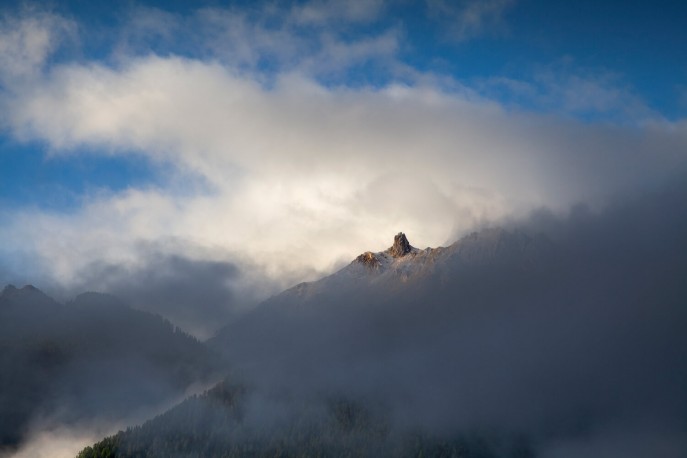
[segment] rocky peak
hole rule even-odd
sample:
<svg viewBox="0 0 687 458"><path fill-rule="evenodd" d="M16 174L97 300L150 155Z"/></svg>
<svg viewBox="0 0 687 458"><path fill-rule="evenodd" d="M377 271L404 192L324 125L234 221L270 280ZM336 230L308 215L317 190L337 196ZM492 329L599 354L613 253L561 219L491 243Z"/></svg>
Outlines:
<svg viewBox="0 0 687 458"><path fill-rule="evenodd" d="M378 268L381 264L379 260L374 253L368 251L358 256L355 261L366 266L370 268Z"/></svg>
<svg viewBox="0 0 687 458"><path fill-rule="evenodd" d="M392 257L396 258L401 257L411 252L412 248L409 242L404 233L400 232L394 237L394 242L392 246L387 251Z"/></svg>

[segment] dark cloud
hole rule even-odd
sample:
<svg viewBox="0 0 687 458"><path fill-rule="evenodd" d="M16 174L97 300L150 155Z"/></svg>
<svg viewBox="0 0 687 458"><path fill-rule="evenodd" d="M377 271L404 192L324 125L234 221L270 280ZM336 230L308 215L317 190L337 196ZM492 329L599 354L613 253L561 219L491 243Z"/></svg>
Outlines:
<svg viewBox="0 0 687 458"><path fill-rule="evenodd" d="M235 370L268 392L284 390L294 393L327 393L374 400L389 409L398 427L423 430L436 434L453 434L463 431L499 431L504 434L523 434L532 439L546 456L570 456L581 453L598 456L659 456L664 450L687 451L684 427L687 422L687 362L687 307L687 186L679 179L676 184L629 197L598 213L580 206L562 220L543 211L507 230L489 230L467 237L438 256L434 266L403 282L399 276L393 281L342 280L335 276L315 288L301 287L273 299L225 330L211 343L227 352Z"/></svg>
<svg viewBox="0 0 687 458"><path fill-rule="evenodd" d="M96 290L110 293L122 299L134 308L162 315L185 330L202 339L211 337L215 331L228 322L240 311L255 303L257 297L263 293L256 284L250 290L239 282L248 281L247 267L240 267L235 263L224 261L213 261L193 259L184 255L166 252L155 247L145 246L138 253L144 264L133 267L96 261L83 271L75 290Z"/></svg>

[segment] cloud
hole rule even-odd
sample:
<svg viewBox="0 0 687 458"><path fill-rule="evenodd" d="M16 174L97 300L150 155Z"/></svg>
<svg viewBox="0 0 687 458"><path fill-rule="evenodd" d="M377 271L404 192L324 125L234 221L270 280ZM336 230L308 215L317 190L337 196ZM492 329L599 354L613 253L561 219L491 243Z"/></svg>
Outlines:
<svg viewBox="0 0 687 458"><path fill-rule="evenodd" d="M464 41L482 35L492 35L503 30L504 26L503 17L507 10L515 4L515 0L466 0L455 2L444 0L426 0L430 16L438 19L446 25L447 35L452 39L458 41Z"/></svg>
<svg viewBox="0 0 687 458"><path fill-rule="evenodd" d="M117 431L112 429L88 431L83 424L76 428L60 428L50 431L43 431L36 434L29 440L18 450L11 455L12 458L70 458L75 456L86 446L93 443L106 434L110 434Z"/></svg>
<svg viewBox="0 0 687 458"><path fill-rule="evenodd" d="M676 153L684 140L683 126L659 121L644 128L587 125L574 121L505 110L497 104L428 85L367 88L326 87L305 76L291 73L281 76L270 88L217 63L174 57L134 58L116 67L74 64L55 67L41 82L11 101L5 116L19 138L45 142L53 155L84 154L134 154L150 156L154 164L173 165L180 178L166 188L132 189L116 195L92 196L79 211L69 214L52 214L20 209L2 233L19 246L33 246L65 281L94 259L103 258L106 263L132 260L137 242L176 237L207 248L215 246L255 261L278 275L294 278L308 269L326 270L362 251L379 247L395 230L418 231L421 245L437 245L485 220L494 220L544 205L561 210L578 201L600 204L610 195L643 186L684 166L685 158ZM200 176L207 186L173 191L184 177ZM60 234L60 245L53 243L55 234Z"/></svg>
<svg viewBox="0 0 687 458"><path fill-rule="evenodd" d="M240 268L231 262L188 258L189 248L179 250L187 254L173 254L173 246L140 246L137 251L143 261L135 266L118 263L107 264L99 260L94 261L77 274L77 283L69 289L73 291L95 290L112 294L120 298L133 308L164 316L177 326L203 340L212 337L221 326L231 321L257 302L257 298L263 297L276 291L280 284L270 284L260 272L252 271L249 263L243 263Z"/></svg>
<svg viewBox="0 0 687 458"><path fill-rule="evenodd" d="M500 76L487 78L477 83L482 92L513 106L528 106L541 110L589 119L601 119L621 123L641 123L653 119L660 119L661 115L651 108L620 75L601 69L594 70L575 67L572 59L564 58L548 65L536 67L528 78L512 78Z"/></svg>
<svg viewBox="0 0 687 458"><path fill-rule="evenodd" d="M76 24L61 16L42 9L25 6L20 12L13 15L5 13L0 20L0 81L7 90L7 85L34 79L44 70L47 59L62 44L64 40L76 38Z"/></svg>
<svg viewBox="0 0 687 458"><path fill-rule="evenodd" d="M291 9L291 20L299 24L322 25L334 25L343 23L358 22L369 22L377 18L382 11L386 2L383 0L346 0L342 1L334 0L314 0L295 5Z"/></svg>
<svg viewBox="0 0 687 458"><path fill-rule="evenodd" d="M66 289L105 289L122 295L139 307L163 313L205 337L244 304L252 304L285 286L335 270L363 251L387 248L390 235L403 229L419 247L443 245L481 225L520 217L545 206L555 217L538 222L560 236L585 226L577 220L562 228L556 219L580 202L594 215L617 199L641 196L683 172L687 164L687 122L666 120L655 113L616 74L545 69L530 79L494 79L474 85L408 67L400 57L404 36L399 29L386 29L352 39L329 26L339 14L358 25L372 21L385 6L320 2L295 7L282 21L272 22L283 10L240 11L203 8L187 18L147 8L123 31L108 60L50 59L60 39L72 35L74 24L58 16L39 13L4 20L0 29L0 61L3 65L2 123L8 136L46 148L47 158L86 154L144 157L169 172L159 185L83 195L83 206L67 213L26 208L3 211L0 239L1 275L51 281ZM465 350L466 365L477 372L464 385L482 395L495 393L522 410L505 408L515 418L530 407L517 402L531 386L502 376L510 363L497 347L491 357L507 366L486 369L466 352L479 345L473 329L446 343ZM642 245L639 229L663 242L650 225L662 216L644 209L639 216L609 223L598 245L572 240L589 266L600 260L588 249L627 240L638 257L617 264L620 269L654 251L655 245ZM448 12L449 4L437 1L429 6L455 20L456 37L461 40L491 32L512 2L470 2ZM517 337L529 338L531 321L511 322L499 314L494 325L476 329L515 345ZM345 84L352 70L367 65L387 69L381 84ZM626 335L613 334L615 322L598 309L584 310L603 320L593 335L601 340L605 331L618 338L616 349L633 348ZM551 360L543 351L535 356L575 379L565 341ZM388 363L402 381L405 362L432 367L437 361L409 352ZM589 364L610 387L614 375L591 353ZM550 447L562 457L585 446L565 440ZM565 331L576 315L569 312L570 322L551 315L552 329ZM184 48L176 31L201 29ZM627 270L629 280L662 282L660 275L645 277ZM493 375L496 384L480 392L479 378ZM504 89L517 101L512 104L493 94ZM575 394L596 396L584 383ZM476 410L475 400L465 398L460 406ZM364 373L379 361L353 368ZM531 373L514 371L532 383ZM504 406L488 403L492 414ZM444 421L455 413L439 410ZM652 324L668 326L659 315ZM520 362L531 365L523 349ZM640 319L629 323L644 331ZM548 387L560 395L553 378ZM409 384L430 381L411 377ZM672 211L652 201L656 210ZM634 238L623 238L627 226ZM641 264L651 274L653 264ZM515 334L501 336L503 328Z"/></svg>
<svg viewBox="0 0 687 458"><path fill-rule="evenodd" d="M617 125L585 123L566 116L528 112L490 98L488 92L452 79L414 71L408 81L371 85L328 84L319 78L323 73L337 76L369 61L403 67L397 52L402 35L392 29L351 40L318 28L310 42L289 22L268 23L272 13L267 8L256 12L202 9L187 19L155 10L142 10L137 33L125 31L116 58L108 61L57 60L20 85L13 85L13 96L2 98L2 122L13 137L45 146L49 157L86 154L144 156L167 172L159 184L112 193L96 192L83 196L83 206L68 213L27 208L12 210L0 231L4 243L0 250L6 260L22 264L10 270L19 276L39 276L74 286L90 265L121 265L133 271L146 263L144 245L181 241L191 252L172 251L190 261L225 262L264 274L271 284L288 285L332 270L364 251L384 248L390 235L404 229L422 246L441 246L477 226L546 206L561 213L578 201L599 208L613 195L644 190L685 166L686 125L650 116L641 122ZM628 105L623 91L613 93L613 78L597 81L571 76L568 87L542 75L544 89L519 82L520 91L532 90L534 98L563 100L563 104L577 101L579 109L618 110ZM204 25L190 43L203 43L208 54L184 57L174 53L176 33L157 33L170 28ZM142 29L162 38L160 54L140 47L149 37ZM276 63L268 78L259 64L273 55ZM587 88L588 97L573 97L579 87Z"/></svg>
<svg viewBox="0 0 687 458"><path fill-rule="evenodd" d="M270 82L276 73L295 71L315 77L331 79L362 65L374 64L379 74L393 74L401 70L397 57L401 33L398 27L377 26L370 30L362 30L365 21L377 22L379 12L383 7L383 2L349 2L329 1L300 3L289 6L265 4L249 9L206 7L198 9L186 16L150 7L137 7L129 14L129 18L118 32L114 52L114 57L125 61L132 56L144 56L154 53L160 55L195 55L207 60L215 60L240 72L247 72L259 81ZM351 35L349 28L359 32Z"/></svg>

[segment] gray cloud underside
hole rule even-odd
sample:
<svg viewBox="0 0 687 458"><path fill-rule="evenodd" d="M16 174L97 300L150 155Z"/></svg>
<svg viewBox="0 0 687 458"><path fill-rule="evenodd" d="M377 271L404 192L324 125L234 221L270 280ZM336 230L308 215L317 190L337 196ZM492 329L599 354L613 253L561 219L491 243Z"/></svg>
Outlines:
<svg viewBox="0 0 687 458"><path fill-rule="evenodd" d="M94 290L110 293L120 298L134 308L162 315L186 331L203 340L212 337L217 330L256 302L256 298L269 294L278 285L268 284L261 277L251 278L248 266L239 267L230 262L196 260L163 251L159 248L140 249L146 263L133 269L116 264L92 263L79 275L80 283L74 286L72 290Z"/></svg>

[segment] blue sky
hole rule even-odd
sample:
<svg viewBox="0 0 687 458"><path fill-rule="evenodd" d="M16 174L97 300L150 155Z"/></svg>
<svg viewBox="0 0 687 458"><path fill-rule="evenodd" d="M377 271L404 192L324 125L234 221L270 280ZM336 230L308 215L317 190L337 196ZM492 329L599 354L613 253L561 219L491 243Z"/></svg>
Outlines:
<svg viewBox="0 0 687 458"><path fill-rule="evenodd" d="M687 6L682 2L663 0L650 3L637 1L578 1L508 0L473 2L390 2L380 7L381 15L356 23L347 23L335 29L344 39L355 40L366 34L372 36L390 27L400 27L404 36L400 54L404 60L423 71L438 71L468 82L472 79L498 76L532 81L537 70L568 59L573 63L566 69L592 75L610 73L618 76L618 82L637 92L649 106L672 118L685 115L684 82L687 77L687 33L683 24L687 17ZM189 17L202 8L223 7L251 14L255 20L277 27L281 26L278 12L275 18L265 19L260 11L269 2L119 2L117 6L100 2L65 1L53 10L77 21L83 38L78 51L87 58L106 59L121 36L121 30L141 8L154 8L167 13ZM200 58L208 57L207 52L188 44L189 37L198 37L204 31L187 29L170 40L163 40L152 32L136 51L183 55ZM480 23L460 33L459 16L471 3L494 5L493 10L486 9ZM373 72L361 71L356 82L388 83ZM310 27L304 26L297 31L307 36ZM350 84L346 79L337 82Z"/></svg>
<svg viewBox="0 0 687 458"><path fill-rule="evenodd" d="M531 85L533 91L547 92L546 79L584 78L601 85L606 89L622 91L656 115L679 120L687 110L687 6L684 2L667 1L658 2L598 1L562 2L522 0L485 2L495 4L497 12L485 15L484 23L467 32L456 32L449 9L456 15L462 11L446 2L445 11L424 2L400 2L384 5L384 14L361 23L347 24L335 31L345 40L354 41L366 36L375 36L390 28L399 28L403 36L399 52L400 59L417 70L445 75L511 108L538 112L567 111L561 100L542 101L537 94L516 92L504 83L485 86L485 80L507 79ZM66 210L78 204L83 194L95 188L119 190L161 180L158 171L140 157L89 157L88 152L73 158L46 159L46 145L39 142L18 142L6 129L2 136L2 168L5 172L0 187L5 205L35 205ZM67 43L51 58L51 64L74 61L92 61L111 62L113 51L122 39L123 31L142 8L157 9L160 13L190 17L202 8L227 6L221 2L120 2L116 5L103 2L69 1L46 10L75 22L79 36L76 43ZM189 37L201 35L203 30L187 30L169 39L161 39L155 31L136 42L132 54L180 55L200 59L211 57L203 46L188 45ZM342 72L320 75L318 80L327 85L361 86L390 84L397 75L390 74L384 65L368 61ZM632 115L626 116L622 100L607 109L582 108L569 110L566 114L585 120L604 122L632 121ZM261 5L250 2L229 2L229 8L253 13L259 22ZM5 15L21 15L28 9L25 5L5 9ZM260 69L267 74L280 68L267 58ZM306 36L312 32L307 26L297 31ZM273 21L275 28L281 25L278 18Z"/></svg>
<svg viewBox="0 0 687 458"><path fill-rule="evenodd" d="M443 244L478 225L518 216L540 207L562 212L576 203L602 207L613 196L642 190L685 166L687 93L687 6L684 2L488 0L245 2L96 2L76 1L1 6L0 43L2 121L0 135L0 219L3 223L0 273L6 277L35 275L73 284L91 262L141 264L141 244L196 257L252 259L251 265L286 283L330 270L359 250L374 249L401 229L418 234L420 246ZM343 237L351 243L330 248ZM289 253L281 239L301 254Z"/></svg>

